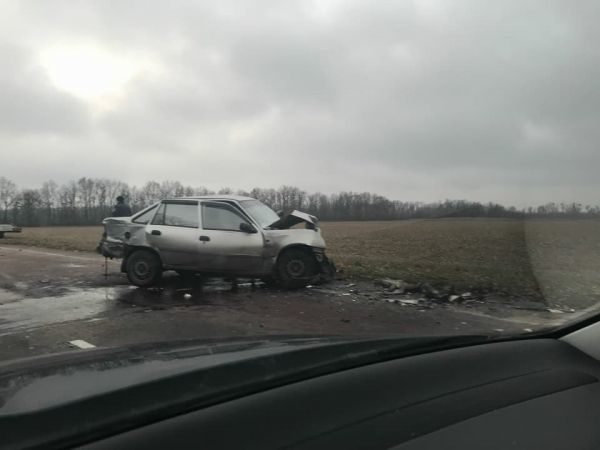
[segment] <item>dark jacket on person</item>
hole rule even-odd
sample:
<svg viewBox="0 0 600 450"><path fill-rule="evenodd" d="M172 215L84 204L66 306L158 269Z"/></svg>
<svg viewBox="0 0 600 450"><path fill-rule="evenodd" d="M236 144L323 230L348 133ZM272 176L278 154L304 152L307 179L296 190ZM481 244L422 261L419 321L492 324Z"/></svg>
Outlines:
<svg viewBox="0 0 600 450"><path fill-rule="evenodd" d="M114 207L112 214L112 217L128 217L132 215L132 212L130 206L125 203L117 203Z"/></svg>

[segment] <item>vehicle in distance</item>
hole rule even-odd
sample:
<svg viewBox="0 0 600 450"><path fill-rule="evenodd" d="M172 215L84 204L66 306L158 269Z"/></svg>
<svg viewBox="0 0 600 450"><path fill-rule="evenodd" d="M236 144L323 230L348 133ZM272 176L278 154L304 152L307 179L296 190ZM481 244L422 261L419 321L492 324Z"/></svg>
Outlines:
<svg viewBox="0 0 600 450"><path fill-rule="evenodd" d="M165 270L174 270L181 274L197 273L215 276L233 276L259 278L277 281L285 288L299 288L306 285L319 274L332 274L332 266L325 254L325 243L316 217L299 211L294 211L282 217L260 201L249 197L228 195L164 199L130 217L106 218L103 222L105 231L98 248L99 252L109 258L123 258L121 269L133 284L143 287L155 284ZM304 228L290 228L302 223L306 224Z"/></svg>
<svg viewBox="0 0 600 450"><path fill-rule="evenodd" d="M0 224L0 238L4 238L5 233L9 233L13 232L15 233L19 233L23 230L19 227L15 226L11 224Z"/></svg>

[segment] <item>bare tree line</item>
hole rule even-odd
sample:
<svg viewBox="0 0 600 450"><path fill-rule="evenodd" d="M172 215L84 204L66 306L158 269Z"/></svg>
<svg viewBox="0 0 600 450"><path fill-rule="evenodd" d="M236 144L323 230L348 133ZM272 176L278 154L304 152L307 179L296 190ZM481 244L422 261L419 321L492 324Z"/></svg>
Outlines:
<svg viewBox="0 0 600 450"><path fill-rule="evenodd" d="M183 186L179 181L149 181L139 188L117 180L84 177L60 185L52 180L46 181L38 189L20 188L13 181L0 176L0 223L8 222L23 226L82 225L95 225L110 214L116 197L122 194L135 212L164 198L216 194L238 194L257 198L277 210L290 211L296 208L318 216L322 220L385 220L419 218L464 217L600 217L600 207L575 203L551 203L519 210L494 203L482 203L463 200L447 200L433 203L394 201L373 193L340 192L335 194L308 193L294 186L283 186L277 189L254 188L250 191L236 190L225 188L215 191L202 187Z"/></svg>

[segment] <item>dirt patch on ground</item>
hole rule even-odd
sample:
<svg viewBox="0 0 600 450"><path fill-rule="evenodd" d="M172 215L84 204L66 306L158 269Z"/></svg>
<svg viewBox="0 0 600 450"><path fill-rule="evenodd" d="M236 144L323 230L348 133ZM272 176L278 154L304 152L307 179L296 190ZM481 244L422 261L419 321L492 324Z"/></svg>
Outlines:
<svg viewBox="0 0 600 450"><path fill-rule="evenodd" d="M524 222L519 220L483 219L439 219L435 220L349 223L323 223L323 232L328 242L329 252L338 266L353 277L377 278L382 277L398 278L412 282L427 282L437 284L452 284L459 290L483 289L496 292L506 292L514 295L541 299L536 280L532 273L524 235Z"/></svg>

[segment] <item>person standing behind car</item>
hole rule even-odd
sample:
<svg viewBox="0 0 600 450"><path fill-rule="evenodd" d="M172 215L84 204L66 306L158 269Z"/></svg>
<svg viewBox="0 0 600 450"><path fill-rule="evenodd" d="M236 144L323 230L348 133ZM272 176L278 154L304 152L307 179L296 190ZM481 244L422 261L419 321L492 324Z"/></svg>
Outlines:
<svg viewBox="0 0 600 450"><path fill-rule="evenodd" d="M132 213L131 209L129 205L125 203L125 200L123 196L118 196L116 199L117 203L114 207L112 214L112 217L128 217L132 215Z"/></svg>

